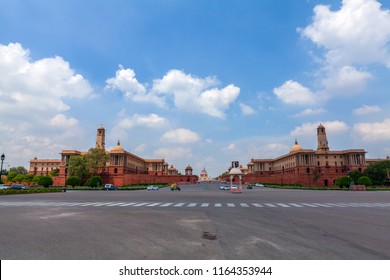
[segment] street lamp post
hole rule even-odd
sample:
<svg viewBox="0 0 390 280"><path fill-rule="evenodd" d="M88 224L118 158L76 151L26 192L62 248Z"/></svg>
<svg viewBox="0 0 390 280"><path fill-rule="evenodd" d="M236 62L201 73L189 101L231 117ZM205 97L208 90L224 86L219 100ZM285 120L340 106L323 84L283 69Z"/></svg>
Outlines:
<svg viewBox="0 0 390 280"><path fill-rule="evenodd" d="M1 160L0 175L0 183L2 183L2 178L3 168L3 164L5 157L4 153L3 153L0 158Z"/></svg>

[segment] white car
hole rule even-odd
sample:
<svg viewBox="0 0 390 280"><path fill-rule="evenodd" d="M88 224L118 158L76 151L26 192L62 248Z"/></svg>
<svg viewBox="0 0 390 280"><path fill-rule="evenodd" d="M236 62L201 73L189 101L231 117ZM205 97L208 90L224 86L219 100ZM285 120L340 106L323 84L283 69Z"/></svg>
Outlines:
<svg viewBox="0 0 390 280"><path fill-rule="evenodd" d="M226 185L222 185L218 188L221 190L230 190L230 186Z"/></svg>
<svg viewBox="0 0 390 280"><path fill-rule="evenodd" d="M159 190L159 187L154 185L151 185L147 187L148 192L150 190Z"/></svg>
<svg viewBox="0 0 390 280"><path fill-rule="evenodd" d="M255 186L258 187L264 187L264 185L259 183L256 183Z"/></svg>
<svg viewBox="0 0 390 280"><path fill-rule="evenodd" d="M10 187L3 184L0 184L0 190L5 190L10 189Z"/></svg>

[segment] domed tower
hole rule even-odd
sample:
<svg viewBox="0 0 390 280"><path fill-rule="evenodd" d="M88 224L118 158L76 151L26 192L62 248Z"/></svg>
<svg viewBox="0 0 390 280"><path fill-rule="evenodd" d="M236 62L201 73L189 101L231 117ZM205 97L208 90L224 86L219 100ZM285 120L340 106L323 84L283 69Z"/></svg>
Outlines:
<svg viewBox="0 0 390 280"><path fill-rule="evenodd" d="M100 126L99 126L97 130L96 143L96 149L101 149L105 150L105 129L102 125Z"/></svg>
<svg viewBox="0 0 390 280"><path fill-rule="evenodd" d="M204 167L200 174L200 180L207 180L209 179L208 174L205 168Z"/></svg>
<svg viewBox="0 0 390 280"><path fill-rule="evenodd" d="M192 172L193 170L191 166L189 164L185 169L185 175L190 176L192 176Z"/></svg>
<svg viewBox="0 0 390 280"><path fill-rule="evenodd" d="M297 140L295 140L295 143L293 147L291 148L290 153L297 152L303 150L301 146L299 145Z"/></svg>
<svg viewBox="0 0 390 280"><path fill-rule="evenodd" d="M318 146L317 150L320 151L329 151L329 148L326 134L325 127L321 124L320 124L317 129L317 134Z"/></svg>

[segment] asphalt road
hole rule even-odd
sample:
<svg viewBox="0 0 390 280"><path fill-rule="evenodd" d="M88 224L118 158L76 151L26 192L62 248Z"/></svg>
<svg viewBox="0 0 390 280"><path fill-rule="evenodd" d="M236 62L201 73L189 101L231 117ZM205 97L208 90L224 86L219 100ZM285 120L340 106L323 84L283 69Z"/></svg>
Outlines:
<svg viewBox="0 0 390 280"><path fill-rule="evenodd" d="M182 186L182 191L171 191L167 188L156 191L69 191L65 193L53 193L0 196L0 259L93 259L119 260L124 259L185 259L280 259L284 260L329 259L390 259L390 192L315 191L293 190L278 190L265 188L245 189L241 195L219 190L216 183Z"/></svg>

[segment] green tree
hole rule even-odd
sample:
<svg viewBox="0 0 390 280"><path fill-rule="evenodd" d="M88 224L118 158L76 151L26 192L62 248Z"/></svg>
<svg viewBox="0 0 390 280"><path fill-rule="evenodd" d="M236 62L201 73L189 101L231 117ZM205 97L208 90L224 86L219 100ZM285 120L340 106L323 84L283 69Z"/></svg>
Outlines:
<svg viewBox="0 0 390 280"><path fill-rule="evenodd" d="M10 172L15 172L17 174L21 174L23 175L28 173L27 169L25 167L21 166L16 166L18 167L11 167L9 171Z"/></svg>
<svg viewBox="0 0 390 280"><path fill-rule="evenodd" d="M358 170L353 170L355 171L351 171L349 174L349 176L355 184L357 184L359 179L362 175L362 173Z"/></svg>
<svg viewBox="0 0 390 280"><path fill-rule="evenodd" d="M66 185L71 185L73 187L81 185L81 181L82 182L81 178L80 178L76 176L69 176L66 181Z"/></svg>
<svg viewBox="0 0 390 280"><path fill-rule="evenodd" d="M17 173L13 171L14 172L8 172L7 179L8 182L13 182L13 179L18 175Z"/></svg>
<svg viewBox="0 0 390 280"><path fill-rule="evenodd" d="M85 161L86 160L89 173L92 176L96 176L100 174L102 174L105 169L106 165L110 158L110 156L105 150L101 149L91 148L88 153L85 157Z"/></svg>
<svg viewBox="0 0 390 280"><path fill-rule="evenodd" d="M371 179L367 176L361 176L358 181L359 186L360 185L371 186L372 184L372 183Z"/></svg>
<svg viewBox="0 0 390 280"><path fill-rule="evenodd" d="M12 180L12 182L22 182L24 179L25 175L21 174L17 174Z"/></svg>
<svg viewBox="0 0 390 280"><path fill-rule="evenodd" d="M87 182L87 185L91 187L96 187L102 185L102 178L99 176L94 176L90 178L89 178Z"/></svg>
<svg viewBox="0 0 390 280"><path fill-rule="evenodd" d="M43 175L35 175L33 179L32 178L32 183L35 185L39 185L39 181L42 176L43 178Z"/></svg>
<svg viewBox="0 0 390 280"><path fill-rule="evenodd" d="M345 176L342 177L341 177L337 179L336 180L336 186L337 184L340 188L344 187L347 187L347 189L352 181L353 180L349 177Z"/></svg>
<svg viewBox="0 0 390 280"><path fill-rule="evenodd" d="M59 175L59 171L61 171L57 168L55 169L50 172L50 176L54 177Z"/></svg>
<svg viewBox="0 0 390 280"><path fill-rule="evenodd" d="M68 172L69 176L75 176L79 177L82 181L83 184L87 179L89 175L87 164L86 160L84 156L73 156L69 158L68 168Z"/></svg>
<svg viewBox="0 0 390 280"><path fill-rule="evenodd" d="M364 176L368 176L372 181L373 185L381 185L387 178L387 173L389 169L390 171L390 160L387 160L379 162L371 164L367 167L367 168L363 173Z"/></svg>
<svg viewBox="0 0 390 280"><path fill-rule="evenodd" d="M51 177L49 176L41 176L41 177L38 182L38 184L46 188L47 188L54 183L53 182L53 181Z"/></svg>
<svg viewBox="0 0 390 280"><path fill-rule="evenodd" d="M28 174L24 175L23 183L24 182L30 184L32 181L34 177L34 175L32 174Z"/></svg>

